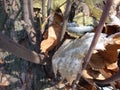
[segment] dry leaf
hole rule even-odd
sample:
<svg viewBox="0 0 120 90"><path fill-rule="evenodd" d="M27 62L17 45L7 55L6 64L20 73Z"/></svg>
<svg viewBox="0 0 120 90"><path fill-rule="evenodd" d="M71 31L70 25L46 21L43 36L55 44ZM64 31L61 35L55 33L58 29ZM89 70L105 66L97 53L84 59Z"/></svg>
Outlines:
<svg viewBox="0 0 120 90"><path fill-rule="evenodd" d="M108 37L112 38L111 43L109 43L109 44L105 46L105 50L98 50L96 53L92 54L92 56L89 64L90 64L92 68L98 69L102 69L106 67L108 68L106 69L112 70L116 69L118 67L117 64L118 56L117 58L118 55L117 50L120 49L120 34L115 35L117 34L107 37L110 38Z"/></svg>
<svg viewBox="0 0 120 90"><path fill-rule="evenodd" d="M107 25L103 28L103 32L107 34L108 36L116 33L120 31L120 26L116 25Z"/></svg>
<svg viewBox="0 0 120 90"><path fill-rule="evenodd" d="M98 54L98 51L97 53L93 53L90 60L89 65L94 69L101 69L105 68L105 62L101 55Z"/></svg>
<svg viewBox="0 0 120 90"><path fill-rule="evenodd" d="M117 49L119 49L120 47L120 45L114 44L115 45L110 45L110 44L106 46L106 50L102 51L100 51L99 50L98 55L102 57L101 60L103 60L105 64L102 64L107 66L114 63L117 61L117 57L118 53L117 55Z"/></svg>
<svg viewBox="0 0 120 90"><path fill-rule="evenodd" d="M99 73L101 73L105 78L109 78L110 77L114 74L118 72L118 64L117 66L118 55L117 50L120 49L120 42L119 44L120 40L120 34L112 34L114 35L107 37L110 38L108 37L112 38L112 42L111 40L112 43L110 43L104 47L107 49L103 50L99 50L95 53L93 54L89 63L89 64L91 67L92 68L95 70L99 71ZM97 78L100 79L102 78ZM94 75L93 76L94 78Z"/></svg>
<svg viewBox="0 0 120 90"><path fill-rule="evenodd" d="M96 53L94 54L97 54L97 57L93 57L96 55L93 55L92 59L91 57L90 65L91 67L98 68L100 63L100 66L103 64L102 68L103 66L105 67L97 70L105 77L105 79L107 79L107 80L104 82L106 83L107 82L108 84L109 82L112 86L116 85L114 83L110 83L110 81L110 80L114 80L112 79L114 78L110 79L113 75L118 72L119 72L118 66L117 63L118 59L118 55L117 50L120 49L120 42L119 44L120 40L120 33L114 33L116 34L112 34L112 35L108 37L109 39L109 37L112 38L112 43L109 43L108 46L107 44L105 48L106 48L104 51L100 50ZM103 63L103 62L95 61L95 59L98 60L102 59L101 60L105 62ZM97 67L94 65L98 65ZM100 80L101 83L99 84L103 84L102 83ZM116 77L115 75L114 79ZM101 79L100 77L99 80ZM91 63L92 61L92 65ZM99 62L99 64L97 63ZM107 78L109 78L109 79L108 79Z"/></svg>
<svg viewBox="0 0 120 90"><path fill-rule="evenodd" d="M90 83L92 84L88 83L88 81L84 80L86 79L81 78L79 84L78 82L79 86L77 89L78 90L97 90L94 84Z"/></svg>
<svg viewBox="0 0 120 90"><path fill-rule="evenodd" d="M112 37L114 42L114 43L119 45L120 43L120 33L115 33L117 34L114 34L108 37Z"/></svg>
<svg viewBox="0 0 120 90"><path fill-rule="evenodd" d="M54 38L50 37L47 39L42 41L41 46L42 53L43 51L47 56L48 54L48 52L52 49L54 48L54 45L55 47L57 42Z"/></svg>
<svg viewBox="0 0 120 90"><path fill-rule="evenodd" d="M106 46L106 50L104 51L99 51L99 53L103 58L106 63L106 65L112 64L116 62L118 59L117 58L118 52L117 54L117 49L120 49L120 45L116 44L112 45L108 45Z"/></svg>
<svg viewBox="0 0 120 90"><path fill-rule="evenodd" d="M59 40L62 27L61 24L63 20L63 17L57 13L55 13L53 22L52 23L49 27L47 31L46 32L43 37L44 37L44 39L41 43L40 48L41 46L41 52L46 53L44 54L48 55L48 52L51 50L58 44Z"/></svg>
<svg viewBox="0 0 120 90"><path fill-rule="evenodd" d="M57 71L59 71L63 79L67 79L68 82L72 83L72 82L76 77L79 71L80 73L81 71L82 63L86 53L89 48L91 42L94 35L93 33L86 33L82 38L74 40L65 45L63 44L54 55L52 59L52 64L55 75L56 75ZM101 34L101 35L96 46L90 61L89 63L90 67L89 69L87 66L86 71L87 72L83 72L83 77L88 78L97 78L102 80L104 79L112 76L112 74L116 73L118 70L118 66L116 65L117 59L117 49L119 49L120 47L120 43L118 43L120 37L117 35L115 39L115 36L111 38L111 37L106 38L106 36Z"/></svg>
<svg viewBox="0 0 120 90"><path fill-rule="evenodd" d="M93 38L94 34L95 33L88 33L86 34L85 34L82 38L74 40L65 45L62 45L54 55L52 59L52 64L55 75L56 75L57 71L59 71L63 79L67 79L68 82L70 82L70 85L74 79L75 80L78 73L79 72L81 72L82 65L84 57L88 50L91 42ZM106 38L104 34L101 34L100 39L99 37L98 43L95 48L96 50L101 49L99 50L103 50L105 49L104 47L109 40Z"/></svg>
<svg viewBox="0 0 120 90"><path fill-rule="evenodd" d="M106 33L107 35L108 36L109 36L116 33L120 31L120 26L116 25L107 25L103 27L102 33ZM96 28L93 30L96 31Z"/></svg>

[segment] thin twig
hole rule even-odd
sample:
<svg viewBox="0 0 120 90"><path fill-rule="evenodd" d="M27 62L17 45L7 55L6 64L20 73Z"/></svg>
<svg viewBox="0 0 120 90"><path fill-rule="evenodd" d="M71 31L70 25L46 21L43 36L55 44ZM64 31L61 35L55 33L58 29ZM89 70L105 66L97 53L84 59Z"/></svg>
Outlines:
<svg viewBox="0 0 120 90"><path fill-rule="evenodd" d="M45 18L45 4L46 0L42 0L42 24L44 22Z"/></svg>
<svg viewBox="0 0 120 90"><path fill-rule="evenodd" d="M65 32L66 32L66 26L68 21L69 15L73 1L69 0L67 0L67 3L66 8L64 14L64 18L62 30L61 35L60 42L60 44L62 40L63 40Z"/></svg>
<svg viewBox="0 0 120 90"><path fill-rule="evenodd" d="M48 0L47 11L47 16L50 16L51 10L51 0ZM48 29L48 27L50 24L50 22L48 18L48 22L46 26Z"/></svg>
<svg viewBox="0 0 120 90"><path fill-rule="evenodd" d="M102 31L103 26L107 17L109 13L110 8L113 2L113 0L107 0L106 4L103 11L99 24L97 28L93 39L87 54L84 60L83 66L82 69L83 71L85 69L92 55L92 53L97 43L99 37ZM73 83L73 88L72 86L73 90L75 90L76 86L76 84L75 83L80 80L81 76L81 72L80 72L77 77L75 81Z"/></svg>
<svg viewBox="0 0 120 90"><path fill-rule="evenodd" d="M67 4L67 0L60 5L59 6L58 8L62 7L66 2Z"/></svg>
<svg viewBox="0 0 120 90"><path fill-rule="evenodd" d="M51 0L48 0L47 11L47 16L51 15L50 14L51 8Z"/></svg>
<svg viewBox="0 0 120 90"><path fill-rule="evenodd" d="M119 70L116 74L112 75L111 77L104 80L94 80L96 84L102 87L102 86L106 86L110 84L111 84L111 85L114 89L115 90L116 90L116 88L114 84L114 82L120 79L120 51L118 49L118 63L117 63Z"/></svg>
<svg viewBox="0 0 120 90"><path fill-rule="evenodd" d="M27 23L27 25L25 27L26 31L28 35L29 40L32 46L33 44L33 46L36 45L36 41L37 43L36 38L36 30L35 32L34 28L31 18L29 8L29 2L28 1L30 0L23 0L23 14L25 23Z"/></svg>
<svg viewBox="0 0 120 90"><path fill-rule="evenodd" d="M98 40L103 28L105 22L109 13L111 5L112 5L113 1L114 0L107 0L106 4L103 11L99 24L97 28L93 39L87 54L84 60L86 60L84 62L83 69L83 71L86 67L91 57L93 51L96 45Z"/></svg>
<svg viewBox="0 0 120 90"><path fill-rule="evenodd" d="M32 25L34 25L34 18L33 5L33 0L28 0L28 4L29 16L30 20L31 18Z"/></svg>
<svg viewBox="0 0 120 90"><path fill-rule="evenodd" d="M50 16L51 8L51 0L48 0L47 5L47 17ZM49 18L48 21L45 27L44 33L46 30L47 30L50 24Z"/></svg>
<svg viewBox="0 0 120 90"><path fill-rule="evenodd" d="M4 5L4 9L7 14L8 14L7 5L7 4L6 0L3 0Z"/></svg>

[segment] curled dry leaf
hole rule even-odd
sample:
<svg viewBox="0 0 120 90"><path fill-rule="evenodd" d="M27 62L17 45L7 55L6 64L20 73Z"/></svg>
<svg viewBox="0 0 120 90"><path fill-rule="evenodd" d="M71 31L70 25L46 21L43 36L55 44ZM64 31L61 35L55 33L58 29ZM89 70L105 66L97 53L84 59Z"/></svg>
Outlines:
<svg viewBox="0 0 120 90"><path fill-rule="evenodd" d="M103 50L99 50L97 53L97 55L103 57L100 59L104 60L104 64L105 68L101 69L98 69L98 70L105 78L105 80L101 80L100 82L100 78L96 83L100 85L110 84L116 88L118 87L120 85L117 85L117 87L116 86L114 82L114 81L118 81L119 77L119 73L118 60L118 55L117 50L120 49L120 33L116 33L108 37L109 39L109 37L112 38L112 43L109 44L105 46L106 48L106 50L102 51ZM95 68L96 63L92 61L91 67L94 67ZM98 63L101 64L103 63ZM97 58L96 59L97 61Z"/></svg>
<svg viewBox="0 0 120 90"><path fill-rule="evenodd" d="M97 68L97 70L92 68L88 63L87 69L86 67L86 70L83 70L82 75L83 77L89 80L90 78L90 80L95 78L98 79L104 80L105 78L98 70Z"/></svg>
<svg viewBox="0 0 120 90"><path fill-rule="evenodd" d="M117 66L118 54L117 50L120 49L120 34L114 34L116 35L112 35L112 42L114 43L107 45L106 46L106 50L104 51L99 51L98 54L102 56L105 62L108 69L112 68L111 69L113 68L114 70ZM111 37L111 36L110 35L110 37Z"/></svg>
<svg viewBox="0 0 120 90"><path fill-rule="evenodd" d="M87 52L90 46L90 44L93 38L94 34L95 33L89 33L85 34L82 38L74 40L65 45L62 45L54 55L52 59L52 64L55 75L57 74L57 71L59 71L61 75L64 78L62 79L67 79L67 81L71 84L73 80L75 80L78 73L79 72L81 72L83 60L85 55ZM95 48L97 50L105 50L105 45L108 45L106 44L110 42L107 41L110 41L110 39L106 38L106 35L105 34L101 34L97 44Z"/></svg>
<svg viewBox="0 0 120 90"><path fill-rule="evenodd" d="M110 70L117 68L117 57L118 53L117 55L117 49L120 49L120 45L118 44L108 44L110 45L106 45L106 49L103 51L104 50L99 50L97 53L92 55L90 62L91 67L95 68L96 69L102 69L106 67L108 68L106 69L112 69Z"/></svg>
<svg viewBox="0 0 120 90"><path fill-rule="evenodd" d="M99 70L97 69L101 69L105 68L105 62L103 58L98 54L98 51L97 53L93 53L92 55L89 63L92 68L96 70L96 69Z"/></svg>
<svg viewBox="0 0 120 90"><path fill-rule="evenodd" d="M89 64L93 70L99 71L99 73L103 75L105 79L108 78L109 78L113 75L118 72L119 69L118 68L117 61L118 63L118 55L117 50L120 49L120 34L119 33L113 34L107 38L112 38L111 43L109 43L109 44L105 46L105 50L103 51L104 50L99 50L95 53L93 53L93 54L89 63ZM100 80L101 80L101 78L97 78ZM91 76L94 77L94 75Z"/></svg>
<svg viewBox="0 0 120 90"><path fill-rule="evenodd" d="M117 59L118 61L117 56L118 55L117 50L120 49L120 34L118 33L114 34L113 34L107 38L112 38L111 42L107 45L105 46L105 50L103 51L104 50L99 50L95 53L93 53L90 61L90 65L94 68L97 69L101 69L107 67L107 68L112 70L113 69L117 68Z"/></svg>
<svg viewBox="0 0 120 90"><path fill-rule="evenodd" d="M43 37L44 37L44 39L41 43L40 48L41 46L41 52L46 53L44 54L48 55L48 52L54 48L58 43L59 40L62 27L61 24L63 20L63 16L57 13L56 14L55 12L54 17L52 24L48 27L48 29L45 33Z"/></svg>

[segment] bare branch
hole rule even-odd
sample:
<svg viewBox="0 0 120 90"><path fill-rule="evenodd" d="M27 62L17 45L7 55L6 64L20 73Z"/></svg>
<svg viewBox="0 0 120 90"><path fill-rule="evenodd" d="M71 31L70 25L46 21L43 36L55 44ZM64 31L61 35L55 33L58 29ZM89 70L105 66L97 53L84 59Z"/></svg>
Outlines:
<svg viewBox="0 0 120 90"><path fill-rule="evenodd" d="M47 17L51 16L50 15L51 9L51 0L48 0L47 5ZM47 30L50 24L50 19L48 17L48 21L45 27L44 33L46 30Z"/></svg>
<svg viewBox="0 0 120 90"><path fill-rule="evenodd" d="M1 33L0 34L0 48L12 53L17 56L31 62L38 64L40 63L41 59L39 55L39 54L36 53L36 52L29 50L22 46L16 43L12 40L7 37Z"/></svg>
<svg viewBox="0 0 120 90"><path fill-rule="evenodd" d="M33 5L33 0L28 0L28 4L29 16L32 23L34 26L34 18Z"/></svg>
<svg viewBox="0 0 120 90"><path fill-rule="evenodd" d="M97 28L93 39L91 45L85 58L85 63L84 61L83 69L85 69L91 57L93 51L96 45L98 40L103 28L105 22L110 10L110 8L113 2L113 0L107 0L106 4L103 11L101 18L99 22L99 24Z"/></svg>
<svg viewBox="0 0 120 90"><path fill-rule="evenodd" d="M51 8L51 0L48 0L47 12L47 16L51 15L50 14Z"/></svg>
<svg viewBox="0 0 120 90"><path fill-rule="evenodd" d="M102 31L103 26L107 17L109 13L110 8L113 2L113 0L107 0L106 4L103 11L99 24L96 30L96 33L95 34L92 42L87 54L84 60L83 69L82 67L83 71L86 67L92 55L92 53L97 43L99 37ZM75 90L76 84L76 83L81 77L81 71L78 75L78 77L76 79L74 83L73 81L73 90Z"/></svg>
<svg viewBox="0 0 120 90"><path fill-rule="evenodd" d="M45 4L46 0L42 0L42 24L44 22L45 18Z"/></svg>
<svg viewBox="0 0 120 90"><path fill-rule="evenodd" d="M66 8L64 14L64 18L62 30L60 40L60 44L62 40L63 40L65 32L66 32L66 26L68 21L69 15L71 8L71 6L73 2L73 0L71 1L72 0L67 0L67 3Z"/></svg>
<svg viewBox="0 0 120 90"><path fill-rule="evenodd" d="M24 20L26 24L25 28L28 34L29 40L32 45L35 45L37 41L36 40L36 33L34 29L33 24L31 20L29 8L29 2L28 1L30 0L23 0L23 10ZM31 11L32 13L32 10Z"/></svg>

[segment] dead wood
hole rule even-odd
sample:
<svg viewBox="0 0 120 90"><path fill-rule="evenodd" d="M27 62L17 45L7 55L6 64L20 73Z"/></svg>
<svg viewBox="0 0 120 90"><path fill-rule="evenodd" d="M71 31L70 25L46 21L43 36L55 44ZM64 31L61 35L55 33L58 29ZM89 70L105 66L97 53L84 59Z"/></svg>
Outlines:
<svg viewBox="0 0 120 90"><path fill-rule="evenodd" d="M22 46L16 43L10 39L6 36L1 33L0 34L0 48L7 51L12 53L17 56L31 62L38 64L40 63L41 59L39 55L39 54L36 53L36 52L29 50Z"/></svg>

